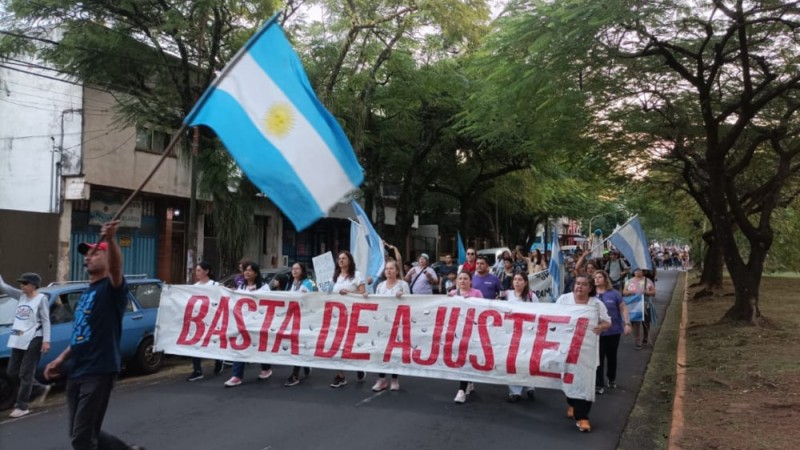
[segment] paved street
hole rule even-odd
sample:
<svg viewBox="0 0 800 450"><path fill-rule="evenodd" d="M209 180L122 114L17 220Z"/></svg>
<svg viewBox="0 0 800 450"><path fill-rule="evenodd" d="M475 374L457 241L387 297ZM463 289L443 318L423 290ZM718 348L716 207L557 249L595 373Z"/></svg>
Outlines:
<svg viewBox="0 0 800 450"><path fill-rule="evenodd" d="M291 371L289 367L276 367L273 379L256 382L257 366L249 366L245 374L245 383L238 388L224 389L222 383L230 373L229 368L220 376L210 376L211 362L206 363L206 379L191 383L183 381L188 370L180 376L139 378L137 382L123 384L113 393L104 429L128 441L152 450L219 449L257 450L308 449L455 449L530 448L553 449L615 449L633 404L652 348L636 351L631 336L621 341L619 387L597 398L591 414L593 432L587 435L578 432L573 421L565 418L566 403L561 391L537 390L535 402L506 403L506 386L480 384L464 405L453 404L458 382L418 378L401 377L401 391L375 394L370 389L375 380L375 374L368 374L364 382L357 384L354 373L348 373L348 385L340 389L328 388L334 372L326 370L316 370L298 386L287 388L282 384ZM7 450L40 450L69 448L66 411L62 401L48 409L38 410L23 419L0 421L0 448ZM678 272L661 271L659 275L655 305L661 318L674 289Z"/></svg>

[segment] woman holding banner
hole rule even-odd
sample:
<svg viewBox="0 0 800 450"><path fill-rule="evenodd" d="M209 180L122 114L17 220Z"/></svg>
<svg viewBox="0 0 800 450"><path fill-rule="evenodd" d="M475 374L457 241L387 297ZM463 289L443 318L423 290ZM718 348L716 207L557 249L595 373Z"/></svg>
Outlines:
<svg viewBox="0 0 800 450"><path fill-rule="evenodd" d="M599 364L597 368L595 389L597 394L604 394L605 378L607 373L609 388L616 388L617 355L621 334L629 335L631 330L631 324L625 301L619 291L614 289L609 276L604 270L597 270L593 277L597 298L605 305L612 322L611 327L600 335L599 346ZM605 364L606 359L608 363L607 368Z"/></svg>
<svg viewBox="0 0 800 450"><path fill-rule="evenodd" d="M640 294L644 294L644 318L643 322L633 322L633 331L635 343L635 349L639 350L648 343L650 324L653 319L652 314L652 299L655 295L655 286L653 282L644 276L644 270L641 268L635 268L633 277L626 285L623 292L624 296Z"/></svg>
<svg viewBox="0 0 800 450"><path fill-rule="evenodd" d="M212 266L203 260L196 265L194 270L195 280L194 286L215 286L219 284L213 278ZM193 371L187 379L187 381L196 381L204 378L202 367L202 358L192 357ZM214 370L214 374L217 375L221 373L223 369L223 360L215 360Z"/></svg>
<svg viewBox="0 0 800 450"><path fill-rule="evenodd" d="M347 251L343 251L338 255L332 279L333 288L331 292L345 295L353 293L357 293L367 297L367 295L364 278L356 269L355 261L351 253ZM339 388L347 384L343 371L337 371L334 381L330 385L331 388ZM365 376L365 371L357 371L357 378L360 382Z"/></svg>
<svg viewBox="0 0 800 450"><path fill-rule="evenodd" d="M308 277L307 269L305 265L299 262L292 264L291 273L292 280L286 285L286 291L304 293L313 292L317 290L316 286L311 281ZM300 383L299 374L301 367L299 366L294 366L292 373L289 378L285 381L284 386L289 387L294 386ZM304 367L304 372L306 377L310 376L311 370L309 367Z"/></svg>
<svg viewBox="0 0 800 450"><path fill-rule="evenodd" d="M259 265L251 261L247 261L242 264L243 269L243 281L236 287L236 291L249 293L270 291L269 285L262 278ZM224 383L224 387L236 387L242 384L242 380L246 363L242 362L234 362L232 369L232 377ZM261 364L261 371L258 376L258 380L266 380L272 376L271 364Z"/></svg>
<svg viewBox="0 0 800 450"><path fill-rule="evenodd" d="M394 296L399 299L406 293L410 293L409 284L400 277L400 271L398 263L393 260L387 260L385 263L383 278L386 279L377 285L376 291L376 295ZM371 391L378 392L385 390L389 385L386 380L386 375L383 373L378 373L379 378L373 386ZM397 374L391 374L391 390L395 391L399 390L399 379Z"/></svg>
<svg viewBox="0 0 800 450"><path fill-rule="evenodd" d="M538 303L539 299L534 292L530 290L528 278L524 273L515 273L512 281L513 289L507 290L504 297L510 302L529 302ZM519 402L522 392L527 389L527 396L529 400L534 400L534 388L515 385L508 385L509 393L507 401L511 403Z"/></svg>
<svg viewBox="0 0 800 450"><path fill-rule="evenodd" d="M611 326L611 320L604 304L595 297L590 296L591 288L591 278L585 274L579 274L575 281L573 292L561 295L556 302L556 304L567 305L585 305L593 307L597 309L599 319L598 323L592 330L596 335L600 334ZM589 421L589 414L593 402L586 400L567 397L568 406L567 417L576 421L576 425L581 432L591 432L591 425Z"/></svg>
<svg viewBox="0 0 800 450"><path fill-rule="evenodd" d="M447 296L456 296L466 298L483 298L481 291L472 287L472 276L468 271L463 271L458 275L456 283L458 287L451 291ZM454 402L462 404L466 401L467 396L474 390L474 386L472 382L465 381L461 381Z"/></svg>

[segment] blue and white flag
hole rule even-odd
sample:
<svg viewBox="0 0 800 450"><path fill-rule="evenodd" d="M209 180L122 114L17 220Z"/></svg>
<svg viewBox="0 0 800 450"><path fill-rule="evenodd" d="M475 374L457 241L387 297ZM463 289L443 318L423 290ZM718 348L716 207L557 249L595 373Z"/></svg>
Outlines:
<svg viewBox="0 0 800 450"><path fill-rule="evenodd" d="M190 126L206 125L216 132L239 167L255 185L275 203L300 231L321 218L346 194L363 182L363 171L349 142L339 124L316 97L300 61L277 22L275 15L243 47L204 94L183 122Z"/></svg>
<svg viewBox="0 0 800 450"><path fill-rule="evenodd" d="M640 293L623 297L628 310L629 316L629 320L632 322L642 322L645 320L644 309L644 295Z"/></svg>
<svg viewBox="0 0 800 450"><path fill-rule="evenodd" d="M459 265L463 265L466 261L466 252L464 244L459 231L457 231L457 238L458 244L457 242L458 247L457 262Z"/></svg>
<svg viewBox="0 0 800 450"><path fill-rule="evenodd" d="M368 276L372 276L373 280L377 280L384 270L385 256L383 241L374 228L369 218L365 212L354 199L351 204L357 219L358 223L362 230L362 244L366 241L366 266L362 265L360 270ZM353 248L353 243L351 240L351 248ZM351 227L351 237L353 234ZM355 254L351 249L351 253Z"/></svg>
<svg viewBox="0 0 800 450"><path fill-rule="evenodd" d="M562 294L562 283L563 279L562 274L562 270L564 267L564 261L559 242L557 230L554 227L553 234L553 239L551 249L551 255L548 268L549 273L552 277L552 298L554 302Z"/></svg>
<svg viewBox="0 0 800 450"><path fill-rule="evenodd" d="M649 251L648 242L636 215L624 225L616 229L608 239L627 260L631 265L632 269L640 268L648 270L652 270L652 262Z"/></svg>

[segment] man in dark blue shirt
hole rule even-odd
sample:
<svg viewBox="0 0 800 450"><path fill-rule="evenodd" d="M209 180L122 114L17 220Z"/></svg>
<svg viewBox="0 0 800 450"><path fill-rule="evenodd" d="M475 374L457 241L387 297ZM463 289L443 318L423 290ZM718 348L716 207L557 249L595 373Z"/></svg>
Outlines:
<svg viewBox="0 0 800 450"><path fill-rule="evenodd" d="M65 361L69 361L69 377L67 387L71 441L74 449L141 449L136 446L131 447L114 436L102 431L101 427L115 380L120 370L121 362L120 343L123 317L128 301L128 288L123 277L121 252L115 238L120 221L112 221L103 225L100 240L97 244L81 243L77 250L84 255L84 266L89 276L90 285L80 298L76 307L70 346L45 368L45 377L49 379L58 376Z"/></svg>

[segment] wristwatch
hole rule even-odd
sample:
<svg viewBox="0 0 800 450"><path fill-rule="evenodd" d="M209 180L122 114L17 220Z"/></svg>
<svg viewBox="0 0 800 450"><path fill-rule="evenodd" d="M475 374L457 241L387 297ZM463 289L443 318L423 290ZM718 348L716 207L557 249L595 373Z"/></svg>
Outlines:
<svg viewBox="0 0 800 450"><path fill-rule="evenodd" d="M631 326L631 323L629 322L625 322L624 325L627 326Z"/></svg>

